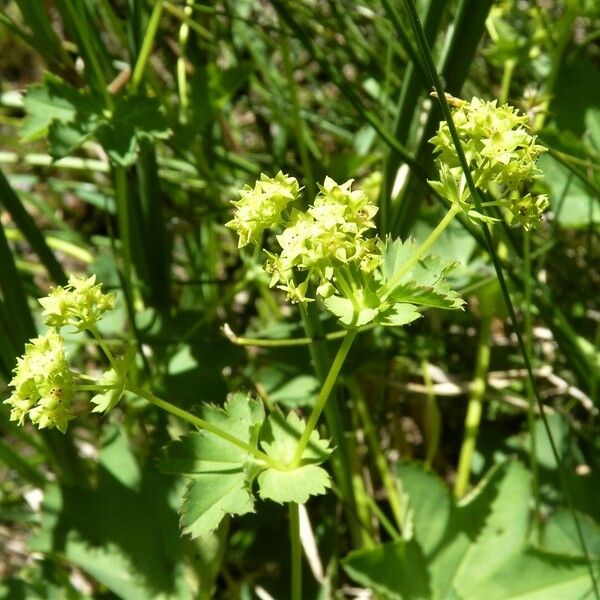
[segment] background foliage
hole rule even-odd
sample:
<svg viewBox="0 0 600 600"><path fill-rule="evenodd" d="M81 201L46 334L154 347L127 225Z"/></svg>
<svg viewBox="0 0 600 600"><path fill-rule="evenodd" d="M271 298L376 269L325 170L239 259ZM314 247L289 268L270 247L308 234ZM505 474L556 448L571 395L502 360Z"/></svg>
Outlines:
<svg viewBox="0 0 600 600"><path fill-rule="evenodd" d="M135 336L140 380L191 412L202 402L223 403L228 392L248 389L270 403L301 409L313 404L323 374L315 371L306 345L256 347L220 330L224 322L240 336L281 340L302 337L298 314L269 289L256 254L237 251L235 238L225 227L237 188L280 170L300 178L309 198L327 174L339 182L354 178L379 198L378 224L381 235L424 238L442 211L425 182L433 168L431 138L441 117L402 2L391 0L258 1L4 0L0 2L0 381L5 384L25 342L40 326L38 298L72 271L88 271L119 294L119 310L102 332L117 340ZM464 312L430 311L414 326L361 333L353 349L335 402L347 432L328 466L336 482L334 493L307 504L317 550L305 564L306 597L351 596L362 586L386 597L435 598L593 597L590 578L555 462L535 406L485 245L477 228L457 222L436 245L436 252L460 262L453 283L469 304ZM417 6L445 88L457 97L499 98L520 107L549 151L540 161L552 208L540 229L528 237L499 225L495 240L534 362L536 377L595 572L600 554L598 415L600 359L599 297L600 10L593 0L552 1L422 0ZM286 512L273 502L196 540L180 536L176 511L184 482L157 470L157 449L183 433L183 426L132 397L104 422L84 410L69 434L17 429L0 408L0 594L7 598L94 597L102 598L287 597L289 577ZM474 448L467 477L474 491L458 503L450 492L464 440ZM87 337L73 334L68 340L80 365L92 370L100 355ZM477 427L464 430L467 405L481 409ZM396 531L401 521L415 532L408 541ZM336 342L320 342L318 352L332 353ZM326 333L338 328L332 318L323 320Z"/></svg>

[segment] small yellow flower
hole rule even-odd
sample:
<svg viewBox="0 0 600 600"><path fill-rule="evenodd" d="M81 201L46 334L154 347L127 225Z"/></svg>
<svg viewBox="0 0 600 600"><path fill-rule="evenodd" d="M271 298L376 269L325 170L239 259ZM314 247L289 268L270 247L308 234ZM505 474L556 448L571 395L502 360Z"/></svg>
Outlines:
<svg viewBox="0 0 600 600"><path fill-rule="evenodd" d="M247 186L240 191L240 200L232 202L236 209L234 218L225 225L238 233L238 247L242 247L250 243L259 245L263 234L265 230L275 228L281 225L281 213L287 206L299 197L300 188L297 179L288 176L279 171L273 179L261 173L261 179L256 182L254 188Z"/></svg>
<svg viewBox="0 0 600 600"><path fill-rule="evenodd" d="M49 428L56 427L64 433L69 420L73 418L70 410L75 391L74 379L67 363L64 351L64 340L57 332L50 330L45 334L31 340L25 347L25 354L17 360L17 365L14 370L14 376L9 384L15 390L4 403L11 407L10 419L22 425L28 415L30 420L40 428Z"/></svg>
<svg viewBox="0 0 600 600"><path fill-rule="evenodd" d="M114 308L116 296L114 292L106 293L102 292L101 285L96 283L96 278L94 274L88 278L78 275L72 275L66 287L58 286L52 289L47 297L38 300L44 309L41 315L45 317L45 324L58 329L69 324L79 331L96 325L105 312Z"/></svg>

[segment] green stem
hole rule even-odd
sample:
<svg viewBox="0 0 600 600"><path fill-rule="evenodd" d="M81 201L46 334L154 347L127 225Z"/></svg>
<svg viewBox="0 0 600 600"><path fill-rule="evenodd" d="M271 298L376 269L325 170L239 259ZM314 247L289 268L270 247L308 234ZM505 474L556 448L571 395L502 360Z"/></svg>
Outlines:
<svg viewBox="0 0 600 600"><path fill-rule="evenodd" d="M385 285L383 292L383 298L384 300L397 285L400 281L417 263L417 262L427 254L440 236L449 225L454 218L462 209L459 203L453 203L444 217L427 238L417 249L395 274L393 278Z"/></svg>
<svg viewBox="0 0 600 600"><path fill-rule="evenodd" d="M189 102L186 69L186 60L185 55L187 48L190 28L189 23L189 19L193 11L192 5L194 0L187 0L183 10L183 14L185 18L182 22L179 32L179 38L180 54L177 60L176 71L177 69L177 80L180 104L180 121L185 124L188 120L188 114L187 114Z"/></svg>
<svg viewBox="0 0 600 600"><path fill-rule="evenodd" d="M309 337L305 337L281 339L255 338L240 337L235 334L228 325L224 325L223 330L227 338L233 343L237 345L247 346L268 347L288 347L309 345L314 343L314 338ZM323 337L327 340L333 340L342 338L347 334L347 330L341 330L329 333ZM360 332L373 328L375 325L368 325L363 327L359 328Z"/></svg>
<svg viewBox="0 0 600 600"><path fill-rule="evenodd" d="M121 253L123 264L124 292L127 298L132 299L131 287L131 283L133 279L131 254L130 243L131 238L130 217L130 209L128 200L127 179L124 167L113 165L114 185L114 191L117 213L117 218L121 242Z"/></svg>
<svg viewBox="0 0 600 600"><path fill-rule="evenodd" d="M113 385L91 384L81 384L76 386L76 391L102 391L102 392L119 387L118 385Z"/></svg>
<svg viewBox="0 0 600 600"><path fill-rule="evenodd" d="M357 507L352 480L351 459L350 455L351 451L345 433L345 420L340 408L340 401L334 390L331 398L324 408L324 414L327 427L337 451L331 458L331 463L335 481L339 482L343 495L343 504L348 520L348 525L353 542L356 547L361 547L362 536L359 523L356 518ZM306 336L312 340L309 350L315 373L321 384L324 383L331 364L331 359L328 344L324 337L323 327L314 303L305 306L300 303L299 307Z"/></svg>
<svg viewBox="0 0 600 600"><path fill-rule="evenodd" d="M503 73L500 96L499 100L499 104L504 104L508 101L510 94L510 86L516 62L514 59L510 59L505 62Z"/></svg>
<svg viewBox="0 0 600 600"><path fill-rule="evenodd" d="M424 420L425 422L426 444L426 454L424 462L425 467L430 469L437 454L439 447L441 428L441 419L440 412L435 394L433 391L433 383L426 358L422 363L422 369L424 382L427 389L427 395Z"/></svg>
<svg viewBox="0 0 600 600"><path fill-rule="evenodd" d="M120 367L119 366L118 362L102 337L96 326L90 326L87 330L91 333L109 361L112 368L118 371Z"/></svg>
<svg viewBox="0 0 600 600"><path fill-rule="evenodd" d="M404 511L396 483L391 473L389 464L381 449L380 443L363 394L361 389L355 379L352 378L347 381L347 386L350 391L363 426L366 439L374 461L382 482L387 494L391 510L399 530L402 531L404 519Z"/></svg>
<svg viewBox="0 0 600 600"><path fill-rule="evenodd" d="M145 399L151 403L171 414L180 418L201 429L205 430L239 448L275 469L282 470L283 465L277 461L274 460L259 450L207 421L196 416L162 399L147 391L135 386L127 385L126 390Z"/></svg>
<svg viewBox="0 0 600 600"><path fill-rule="evenodd" d="M530 439L530 466L532 474L532 489L535 506L535 517L538 535L541 534L542 519L536 444L535 423L535 398L531 383L527 379L527 388L528 409L527 414ZM533 356L533 340L532 313L531 309L532 303L532 282L531 235L529 231L524 231L523 236L524 288L523 307L525 338L526 348L529 356Z"/></svg>
<svg viewBox="0 0 600 600"><path fill-rule="evenodd" d="M130 210L126 172L124 167L112 164L114 177L115 197L117 212L117 219L121 243L120 245L122 264L122 268L119 272L129 322L139 346L139 333L135 318L134 297L134 287L133 283L135 278L132 262L131 248L133 244L130 217ZM151 372L149 362L144 353L140 351L140 355L147 373Z"/></svg>
<svg viewBox="0 0 600 600"><path fill-rule="evenodd" d="M379 522L391 538L395 541L402 539L402 535L394 526L385 514L379 507L376 502L371 496L367 496L367 501L371 510L376 517Z"/></svg>
<svg viewBox="0 0 600 600"><path fill-rule="evenodd" d="M487 376L489 368L490 350L490 331L492 317L491 313L486 312L482 314L474 378L471 387L471 393L466 414L464 435L460 453L454 490L456 497L460 499L464 496L468 489L472 460L476 444L482 412L482 403L485 392Z"/></svg>
<svg viewBox="0 0 600 600"><path fill-rule="evenodd" d="M163 4L164 0L156 0L152 11L137 59L132 75L129 90L130 95L135 95L139 89L146 65L149 57L159 24L163 8Z"/></svg>
<svg viewBox="0 0 600 600"><path fill-rule="evenodd" d="M357 333L356 329L349 329L340 346L328 373L306 425L298 443L294 457L291 463L293 468L298 467L301 461L302 455L308 444L310 436L315 428L327 401L336 382L342 366L355 338Z"/></svg>
<svg viewBox="0 0 600 600"><path fill-rule="evenodd" d="M214 42L215 38L209 31L197 23L193 19L193 14L189 13L185 10L181 10L176 6L165 0L164 5L164 9L184 23L204 40L210 42ZM187 4L191 9L198 8L193 5L193 0L188 0ZM216 12L212 14L217 14Z"/></svg>
<svg viewBox="0 0 600 600"><path fill-rule="evenodd" d="M87 25L82 18L82 14L80 14L77 3L67 7L75 27L82 33L79 37L81 45L85 48L86 70L88 65L92 74L92 79L95 79L97 90L102 96L106 107L111 111L114 105L113 99L108 91L106 80L92 42L86 34Z"/></svg>
<svg viewBox="0 0 600 600"><path fill-rule="evenodd" d="M356 510L356 518L360 524L360 548L371 548L375 546L376 542L374 536L373 525L368 503L369 495L365 485L363 464L362 459L362 454L359 450L356 436L349 436L347 440L352 484L354 494ZM360 418L353 402L351 409L351 424L353 431L358 431L361 429L360 424Z"/></svg>
<svg viewBox="0 0 600 600"><path fill-rule="evenodd" d="M302 592L301 549L299 523L299 507L297 503L291 502L288 504L289 512L289 524L291 551L291 600L302 600Z"/></svg>

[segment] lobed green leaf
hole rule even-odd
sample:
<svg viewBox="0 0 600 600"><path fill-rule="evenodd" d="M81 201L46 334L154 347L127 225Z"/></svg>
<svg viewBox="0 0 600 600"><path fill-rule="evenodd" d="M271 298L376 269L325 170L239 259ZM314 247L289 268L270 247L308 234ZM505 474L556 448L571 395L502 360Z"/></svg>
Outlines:
<svg viewBox="0 0 600 600"><path fill-rule="evenodd" d="M196 537L214 530L226 514L240 515L253 511L254 504L251 489L254 472L252 456L242 449L206 431L201 431L189 434L167 445L163 450L159 464L162 470L169 473L186 475L191 478L187 485L180 511L182 525L184 532ZM203 418L246 443L256 446L260 427L264 419L264 410L261 403L243 394L239 393L232 396L223 408L208 406L203 409Z"/></svg>
<svg viewBox="0 0 600 600"><path fill-rule="evenodd" d="M300 464L297 468L286 470L267 468L258 475L259 494L262 499L269 499L280 503L287 502L305 503L310 496L324 494L331 484L329 476L325 470L317 465L324 461L332 451L328 441L320 438L315 429L311 434L306 448L302 454ZM297 416L295 412L290 412L285 419L281 413L275 412L269 416L265 429L266 438L260 444L268 456L283 463L291 463L295 455L298 442L306 426L305 422Z"/></svg>

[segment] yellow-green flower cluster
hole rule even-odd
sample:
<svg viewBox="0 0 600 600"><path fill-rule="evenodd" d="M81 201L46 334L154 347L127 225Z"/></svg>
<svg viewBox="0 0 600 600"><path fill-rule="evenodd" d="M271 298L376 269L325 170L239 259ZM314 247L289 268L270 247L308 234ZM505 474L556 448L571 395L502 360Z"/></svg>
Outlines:
<svg viewBox="0 0 600 600"><path fill-rule="evenodd" d="M225 225L236 231L239 238L238 247L242 247L250 243L257 245L261 243L262 235L266 229L275 228L280 225L282 211L299 196L300 188L297 180L293 177L286 176L280 170L273 179L262 174L260 180L256 182L254 187L246 185L240 192L240 200L232 202L237 209L234 218Z"/></svg>
<svg viewBox="0 0 600 600"><path fill-rule="evenodd" d="M453 110L453 119L476 186L487 192L494 185L498 186L501 200L495 203L507 210L509 220L529 229L539 223L541 214L548 204L546 196L524 195L524 188L542 174L536 165L536 161L545 148L536 143L536 138L530 134L527 128L527 117L520 114L510 105L497 106L497 101L486 102L474 97L471 102L460 102ZM483 217L473 210L473 204L447 122L442 121L436 134L430 141L434 144L439 170L439 181L431 182L434 188L455 202L459 202L472 218Z"/></svg>
<svg viewBox="0 0 600 600"><path fill-rule="evenodd" d="M55 331L50 330L45 334L30 341L25 347L25 354L17 360L17 365L14 370L14 375L9 385L14 387L14 392L4 403L11 405L10 419L23 425L26 415L41 429L56 427L62 432L66 430L68 421L73 418L70 409L75 390L74 380L65 357L63 338Z"/></svg>
<svg viewBox="0 0 600 600"><path fill-rule="evenodd" d="M428 254L426 244L421 248L414 242L377 238L374 219L378 209L374 203L380 176L369 178L374 185L371 197L362 189L353 189L353 179L340 184L327 176L313 202L303 211L291 206L281 211L277 225L281 232L274 236L279 248L267 253L265 269L271 276L270 285L286 291L288 300L294 303L304 303L318 299L344 326L352 328L374 323L386 326L403 326L419 318L421 307L432 307L447 309L458 308L464 303L444 279L452 265L435 256ZM239 203L234 222L240 225ZM273 222L271 229L277 228Z"/></svg>
<svg viewBox="0 0 600 600"><path fill-rule="evenodd" d="M42 314L45 318L46 325L59 329L64 326L69 325L80 331L95 326L102 317L105 312L114 309L116 296L114 292L108 293L102 292L101 285L96 283L95 274L87 278L77 275L72 275L65 287L58 286L52 289L48 296L39 300L44 309Z"/></svg>
<svg viewBox="0 0 600 600"><path fill-rule="evenodd" d="M63 327L69 325L80 331L86 329L97 335L96 326L106 311L115 307L115 293L102 293L101 284L96 284L95 275L87 278L73 274L66 286L53 288L48 296L39 300L44 309L42 314L49 329L45 334L30 341L25 347L25 354L18 359L10 385L15 390L5 402L11 406L11 419L23 426L26 416L41 429L57 427L62 432L66 431L68 421L72 419L71 404L77 389L74 375L69 369L64 348L64 340L59 331ZM116 404L122 393L124 373L120 373L119 387L113 377L101 376L96 386L90 384L89 388L102 392L96 396L99 410L107 410ZM111 397L103 398L102 393Z"/></svg>
<svg viewBox="0 0 600 600"><path fill-rule="evenodd" d="M287 292L288 299L293 302L303 302L313 300L311 293L324 298L332 294L337 287L345 285L341 275L341 267L353 268L356 272L372 273L380 263L380 252L375 239L364 238L364 233L375 227L373 219L378 209L363 191L352 189L353 179L339 185L327 176L311 206L304 212L290 205L299 197L300 188L296 179L279 172L273 179L263 174L254 187L246 186L240 193L241 199L232 203L235 207L234 219L225 224L239 234L239 248L249 243L260 246L265 229L280 230L276 238L281 249L277 252L267 252L266 271L271 274L270 284Z"/></svg>
<svg viewBox="0 0 600 600"><path fill-rule="evenodd" d="M340 185L327 176L313 204L306 212L293 210L288 221L284 223L285 229L276 239L282 250L277 254L270 253L265 268L271 275L271 285L279 284L279 288L287 292L290 301L301 302L311 299L306 296L310 283L314 284L318 296L326 298L334 292L335 287L344 286L342 267L354 268L369 274L379 265L380 255L375 238L365 238L363 234L376 226L373 219L378 209L361 190L352 190L352 179Z"/></svg>
<svg viewBox="0 0 600 600"><path fill-rule="evenodd" d="M269 253L265 268L271 275L271 286L276 285L287 293L291 302L302 302L312 299L307 296L310 284L314 286L317 295L325 298L332 294L336 286L344 286L342 272L344 267L353 268L358 272L371 273L380 263L380 253L374 238L365 238L364 233L376 226L372 220L378 209L361 190L352 190L353 179L341 184L327 177L312 205L304 212L292 208L289 218L282 222L283 232L275 237L281 249L279 253Z"/></svg>

